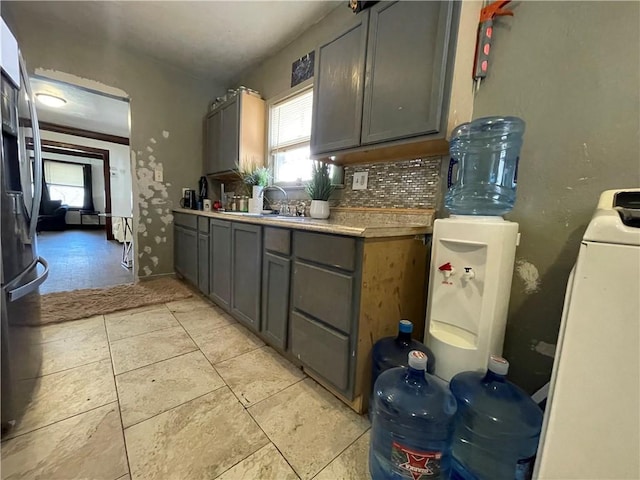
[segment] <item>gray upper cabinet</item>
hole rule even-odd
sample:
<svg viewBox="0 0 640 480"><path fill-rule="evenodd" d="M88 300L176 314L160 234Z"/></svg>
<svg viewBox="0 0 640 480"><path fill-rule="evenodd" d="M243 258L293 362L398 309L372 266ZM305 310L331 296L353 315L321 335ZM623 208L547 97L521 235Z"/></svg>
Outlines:
<svg viewBox="0 0 640 480"><path fill-rule="evenodd" d="M266 109L265 102L259 97L246 91L241 91L206 116L205 121L206 148L204 158L204 170L206 174L224 176L237 170L238 166L242 167L245 163L260 164L264 162L265 140L265 121Z"/></svg>
<svg viewBox="0 0 640 480"><path fill-rule="evenodd" d="M218 171L234 170L239 160L239 128L240 130L239 116L240 102L239 97L236 96L229 102L223 106L221 110L222 120L221 137L220 141L221 145L221 156Z"/></svg>
<svg viewBox="0 0 640 480"><path fill-rule="evenodd" d="M209 295L214 301L228 310L231 302L231 222L219 220L210 220L210 256L209 260L210 268L209 287L210 293Z"/></svg>
<svg viewBox="0 0 640 480"><path fill-rule="evenodd" d="M350 28L317 47L316 55L311 153L315 158L323 158L334 153L362 151L365 146L410 139L414 142L444 138L445 101L447 96L452 59L450 46L455 15L459 8L455 2L399 1L395 2L380 2L356 16Z"/></svg>
<svg viewBox="0 0 640 480"><path fill-rule="evenodd" d="M361 144L367 144L420 135L438 133L441 127L447 55L453 2L380 2L371 9L367 47L366 73Z"/></svg>
<svg viewBox="0 0 640 480"><path fill-rule="evenodd" d="M221 170L221 156L222 120L222 111L219 110L208 115L206 119L206 131L205 129L206 139L205 166L205 172L209 173L216 172Z"/></svg>
<svg viewBox="0 0 640 480"><path fill-rule="evenodd" d="M231 276L232 282L232 298L231 312L234 317L252 329L258 331L260 327L261 291L262 249L262 231L261 226L232 222L232 266Z"/></svg>
<svg viewBox="0 0 640 480"><path fill-rule="evenodd" d="M358 146L360 142L364 80L365 57L367 36L368 11L355 16L352 25L337 37L319 46L316 53L313 112L311 142L311 150L312 154L323 153Z"/></svg>

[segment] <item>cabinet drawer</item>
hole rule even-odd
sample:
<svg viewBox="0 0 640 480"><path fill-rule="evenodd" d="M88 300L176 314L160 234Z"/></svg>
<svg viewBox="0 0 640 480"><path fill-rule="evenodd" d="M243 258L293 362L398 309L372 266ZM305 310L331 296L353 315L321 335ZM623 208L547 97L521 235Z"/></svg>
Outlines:
<svg viewBox="0 0 640 480"><path fill-rule="evenodd" d="M182 226L187 228L196 229L197 227L197 221L198 219L197 215L186 214L182 213L174 212L174 224Z"/></svg>
<svg viewBox="0 0 640 480"><path fill-rule="evenodd" d="M294 245L296 257L305 259L322 264L351 271L355 271L356 247L356 240L353 238L330 235L296 231Z"/></svg>
<svg viewBox="0 0 640 480"><path fill-rule="evenodd" d="M198 216L198 232L202 234L208 234L209 232L209 218L207 217L202 216Z"/></svg>
<svg viewBox="0 0 640 480"><path fill-rule="evenodd" d="M340 390L346 390L349 383L349 338L295 312L291 313L291 351L295 357L328 380Z"/></svg>
<svg viewBox="0 0 640 480"><path fill-rule="evenodd" d="M286 255L290 255L291 251L291 231L287 229L264 227L264 249Z"/></svg>
<svg viewBox="0 0 640 480"><path fill-rule="evenodd" d="M294 267L293 307L306 313L346 333L351 332L353 296L353 277L348 275L338 273L302 263L296 261Z"/></svg>

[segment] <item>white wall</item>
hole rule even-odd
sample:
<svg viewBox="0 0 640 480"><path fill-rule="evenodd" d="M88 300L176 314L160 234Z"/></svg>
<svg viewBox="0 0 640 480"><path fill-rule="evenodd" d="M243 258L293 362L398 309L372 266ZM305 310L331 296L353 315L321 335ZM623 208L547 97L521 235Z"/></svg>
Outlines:
<svg viewBox="0 0 640 480"><path fill-rule="evenodd" d="M129 146L117 144L70 135L41 130L41 138L44 140L49 140L104 149L109 151L109 158L111 173L111 214L117 216L131 216L132 212L132 185L130 151Z"/></svg>

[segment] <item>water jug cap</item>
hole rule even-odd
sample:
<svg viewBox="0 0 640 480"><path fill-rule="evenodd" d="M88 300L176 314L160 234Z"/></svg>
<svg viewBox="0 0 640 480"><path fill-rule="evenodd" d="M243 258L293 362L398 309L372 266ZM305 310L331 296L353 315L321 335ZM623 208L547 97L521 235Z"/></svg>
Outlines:
<svg viewBox="0 0 640 480"><path fill-rule="evenodd" d="M411 350L408 355L408 366L417 370L426 370L428 358L424 352L416 350Z"/></svg>
<svg viewBox="0 0 640 480"><path fill-rule="evenodd" d="M491 355L489 359L488 369L494 373L500 375L507 375L509 367L509 362L501 356L495 355Z"/></svg>
<svg viewBox="0 0 640 480"><path fill-rule="evenodd" d="M401 319L399 323L399 331L405 333L412 333L413 329L413 325L411 321L405 319Z"/></svg>

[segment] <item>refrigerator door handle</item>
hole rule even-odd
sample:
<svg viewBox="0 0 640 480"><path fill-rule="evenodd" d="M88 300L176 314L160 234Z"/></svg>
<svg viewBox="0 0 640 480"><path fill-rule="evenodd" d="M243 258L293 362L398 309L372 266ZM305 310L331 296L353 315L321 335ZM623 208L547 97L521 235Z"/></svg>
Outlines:
<svg viewBox="0 0 640 480"><path fill-rule="evenodd" d="M23 78L25 88L29 101L29 108L31 115L31 121L34 156L34 166L33 177L34 189L32 207L30 219L29 238L31 239L35 238L38 218L42 194L43 174L43 166L40 134L35 102L30 83L27 68L21 53L19 53L19 62L21 74Z"/></svg>
<svg viewBox="0 0 640 480"><path fill-rule="evenodd" d="M28 268L3 287L7 294L8 301L13 302L36 290L47 278L49 273L49 266L47 261L43 257L38 257ZM26 276L36 268L38 264L42 265L44 268L43 272L38 275L35 279L23 285L13 288L13 286L19 283Z"/></svg>

